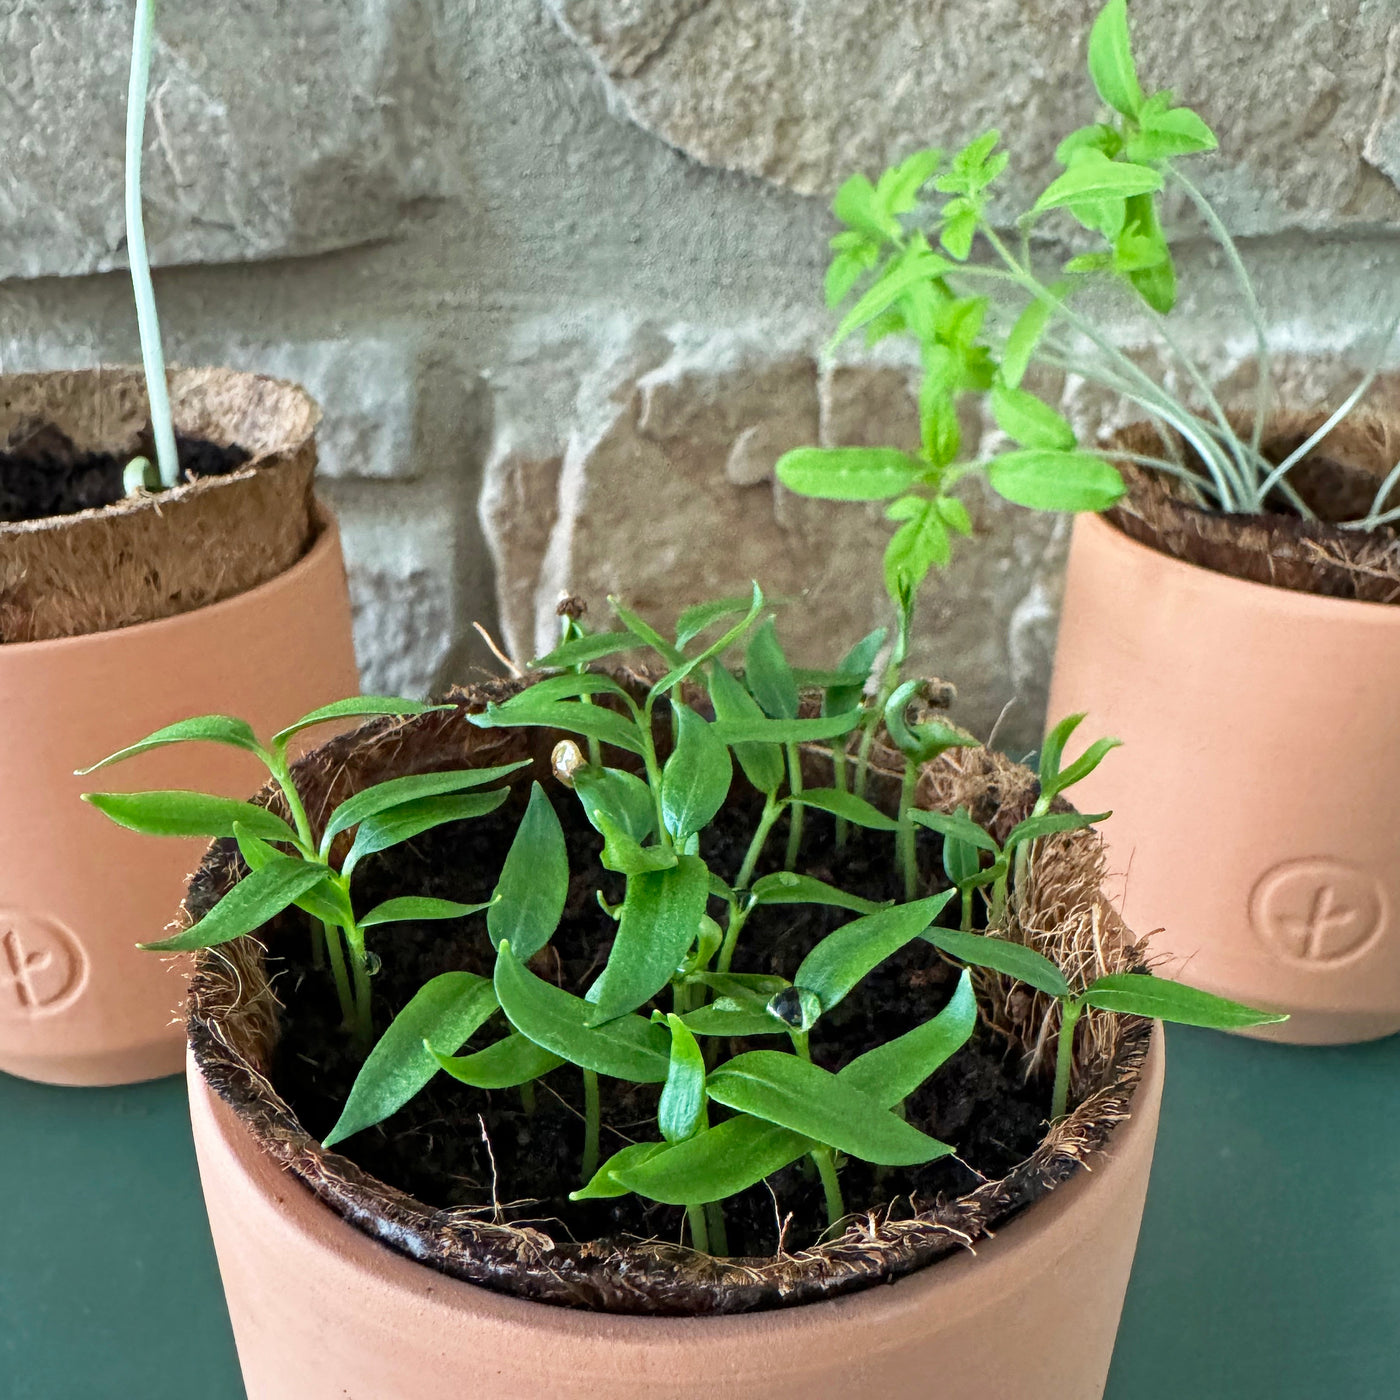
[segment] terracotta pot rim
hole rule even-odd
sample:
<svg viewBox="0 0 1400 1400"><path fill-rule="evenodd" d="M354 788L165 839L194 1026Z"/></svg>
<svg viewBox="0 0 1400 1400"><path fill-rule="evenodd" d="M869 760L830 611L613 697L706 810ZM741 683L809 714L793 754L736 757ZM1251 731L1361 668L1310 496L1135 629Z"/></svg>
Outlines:
<svg viewBox="0 0 1400 1400"><path fill-rule="evenodd" d="M251 1189L267 1198L274 1172L279 1189L273 1198L279 1218L311 1249L348 1255L352 1265L386 1276L393 1292L430 1293L433 1307L457 1316L489 1313L502 1325L568 1342L603 1327L610 1342L636 1346L691 1342L751 1341L756 1331L769 1342L807 1334L815 1308L827 1312L822 1324L855 1334L865 1327L884 1324L886 1314L896 1309L938 1319L942 1323L965 1307L964 1273L969 1268L1015 1276L1020 1266L1016 1258L1029 1243L1059 1232L1053 1252L1056 1258L1074 1248L1079 1232L1070 1222L1091 1198L1123 1186L1117 1170L1146 1134L1156 1135L1155 1103L1161 1098L1167 1050L1161 1021L1153 1021L1132 1103L1134 1111L1118 1124L1092 1170L1080 1170L979 1243L891 1281L888 1285L757 1312L677 1316L606 1312L583 1308L568 1308L495 1290L451 1276L388 1246L339 1215L300 1180L289 1181L236 1113L209 1084L190 1049L186 1064L197 1131L209 1132L235 1162Z"/></svg>
<svg viewBox="0 0 1400 1400"><path fill-rule="evenodd" d="M1075 528L1099 533L1104 541L1121 550L1124 557L1151 558L1166 572L1178 571L1200 591L1221 590L1246 590L1256 595L1255 604L1260 607L1271 605L1280 613L1295 615L1313 610L1324 617L1344 610L1358 617L1365 609L1378 624L1382 617L1389 617L1394 626L1400 627L1400 604L1344 597L1276 586L1244 578L1183 559L1133 538L1117 524L1094 512L1084 512L1075 517Z"/></svg>
<svg viewBox="0 0 1400 1400"><path fill-rule="evenodd" d="M286 569L253 587L187 611L141 622L70 636L29 641L0 642L0 666L6 657L20 656L37 658L64 650L70 651L105 644L108 639L132 634L153 635L160 630L172 631L183 625L200 627L217 622L222 610L231 610L267 592L296 582L302 575L315 569L326 553L338 547L339 527L333 512L320 497L314 497L311 517L317 532L310 547Z"/></svg>
<svg viewBox="0 0 1400 1400"><path fill-rule="evenodd" d="M196 956L188 1024L194 1059L206 1083L234 1110L265 1152L355 1227L449 1276L542 1302L609 1314L775 1311L806 1300L854 1292L922 1269L1001 1228L1103 1149L1137 1097L1151 1024L1133 1016L1104 1022L1087 1044L1077 1107L1004 1176L904 1221L857 1231L791 1257L709 1261L696 1268L694 1254L653 1241L625 1244L606 1256L554 1238L527 1246L512 1234L425 1205L313 1139L267 1078L278 1018L264 963L265 941L245 940ZM374 721L311 752L296 768L313 822L365 782L381 780L376 762L426 772L439 762L500 762L530 754L544 761L556 735L525 730L484 731L465 722L462 712L514 693L519 681L454 692L455 711L408 719ZM1142 949L1105 903L1101 838L1090 830L1050 838L1037 849L1027 905L1012 921L1026 941L1053 946L1058 961L1081 972L1141 968ZM919 804L949 809L964 804L998 830L1017 821L1033 800L1033 773L979 747L956 751L924 769ZM981 983L981 1015L1024 1052L1033 1051L1048 1011L1042 993L1014 1003L1006 980L989 973ZM238 876L231 842L216 842L193 879L183 914L188 921L200 917Z"/></svg>

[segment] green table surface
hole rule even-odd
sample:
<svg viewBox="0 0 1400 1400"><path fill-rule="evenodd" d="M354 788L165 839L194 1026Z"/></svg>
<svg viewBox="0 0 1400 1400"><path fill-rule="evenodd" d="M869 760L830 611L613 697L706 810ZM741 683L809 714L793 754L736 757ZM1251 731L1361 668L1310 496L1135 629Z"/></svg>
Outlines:
<svg viewBox="0 0 1400 1400"><path fill-rule="evenodd" d="M1175 1028L1169 1032L1167 1092L1146 1214L1108 1389L1111 1400L1394 1400L1400 1396L1400 1037L1363 1046L1321 1049L1281 1047ZM243 1391L202 1207L181 1080L99 1091L51 1089L0 1075L0 1200L9 1201L0 1230L0 1397L9 1400L242 1400Z"/></svg>

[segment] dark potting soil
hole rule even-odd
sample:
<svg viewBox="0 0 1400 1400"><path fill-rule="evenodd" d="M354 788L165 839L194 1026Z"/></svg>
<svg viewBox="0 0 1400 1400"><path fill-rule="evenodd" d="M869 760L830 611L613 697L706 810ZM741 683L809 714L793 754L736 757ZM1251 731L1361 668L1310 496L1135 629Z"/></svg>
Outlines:
<svg viewBox="0 0 1400 1400"><path fill-rule="evenodd" d="M29 434L0 455L0 521L15 522L61 516L111 505L124 498L123 474L130 460L140 454L155 459L155 446L149 434L143 435L134 454L80 453L66 435L49 425ZM201 439L177 436L177 449L182 479L226 476L248 461L251 455L239 446L223 446Z"/></svg>
<svg viewBox="0 0 1400 1400"><path fill-rule="evenodd" d="M519 1091L478 1092L441 1075L387 1122L357 1135L335 1149L375 1176L434 1208L501 1206L514 1224L536 1223L559 1239L682 1238L682 1211L634 1198L572 1204L567 1193L580 1185L583 1099L581 1074L565 1065L539 1081L529 1112ZM1013 1057L994 1034L980 1027L975 1037L906 1102L910 1122L954 1146L957 1155L919 1168L876 1168L851 1160L841 1173L848 1211L884 1209L895 1219L1005 1173L1033 1152L1044 1133L1049 1085L1025 1081ZM360 1065L345 1039L330 977L310 967L308 940L288 929L267 964L285 1012L271 1079L308 1131L322 1137L336 1120ZM489 898L525 803L520 791L490 818L447 826L362 863L355 890L361 908L408 893L476 903ZM958 975L928 943L918 940L875 970L811 1035L812 1059L830 1071L923 1022L945 1005ZM610 903L622 898L624 881L598 865L601 842L571 794L555 787L552 797L565 831L573 879L564 919L553 940L530 964L535 972L580 996L603 967L616 927L594 901L599 883ZM429 978L454 969L489 975L493 956L483 916L451 923L399 924L371 931L371 949L383 961L373 983L377 1033ZM815 1172L799 1162L723 1205L731 1256L765 1256L810 1245L827 1227L823 1193ZM812 812L797 869L874 900L904 897L889 835L854 829L845 850L836 850L831 822ZM792 975L813 944L854 914L816 906L769 906L754 912L742 935L733 970ZM654 1140L659 1087L601 1080L602 1159L632 1141ZM740 863L759 809L740 800L712 830L701 853L714 870L732 878ZM938 890L940 838L921 832L922 895ZM778 868L787 833L780 824L758 873ZM468 1044L476 1050L504 1034L499 1013ZM732 1043L733 1052L776 1044L764 1039Z"/></svg>

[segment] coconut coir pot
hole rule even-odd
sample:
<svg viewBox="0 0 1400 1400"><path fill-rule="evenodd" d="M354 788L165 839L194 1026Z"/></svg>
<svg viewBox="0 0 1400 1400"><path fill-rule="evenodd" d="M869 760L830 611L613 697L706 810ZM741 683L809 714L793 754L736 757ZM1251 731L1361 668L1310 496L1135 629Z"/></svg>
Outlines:
<svg viewBox="0 0 1400 1400"><path fill-rule="evenodd" d="M282 1047L305 1015L304 928L289 914L248 939L197 955L190 1014L192 1107L201 1172L246 1384L252 1400L360 1396L384 1400L435 1400L435 1396L643 1396L662 1384L677 1396L924 1395L1070 1400L1102 1394L1146 1189L1161 1083L1161 1052L1149 1022L1094 1013L1078 1044L1073 1113L1047 1136L1041 1122L1022 1157L937 1198L879 1204L836 1240L795 1240L782 1252L715 1260L664 1242L669 1228L571 1237L550 1206L510 1210L517 1182L440 1183L437 1193L375 1178L356 1158L378 1159L360 1143L327 1153L288 1099L308 1102ZM296 772L314 822L354 790L402 774L531 758L546 781L553 732L477 730L458 711L376 724L317 749ZM1093 833L1078 832L1041 842L1012 930L1077 974L1140 967L1141 954L1099 893L1100 847ZM1001 835L1035 800L1033 775L981 750L951 753L923 772L919 802L949 810L961 804ZM1010 1080L1036 1079L1046 1048L1044 999L989 974L980 987L981 1042L998 1046ZM241 873L230 843L215 844L192 885L185 916L198 918ZM422 952L415 929L378 941L383 980L394 977L394 958ZM504 1120L483 1093L457 1114L499 1134ZM425 848L405 879L433 886L434 852ZM495 881L495 868L457 873L463 881ZM493 1160L511 1161L514 1147L498 1138ZM478 709L487 696L481 689L456 697ZM561 817L575 800L558 792Z"/></svg>
<svg viewBox="0 0 1400 1400"><path fill-rule="evenodd" d="M1077 801L1115 813L1105 827L1115 896L1123 916L1151 935L1164 972L1224 996L1290 1013L1289 1021L1248 1033L1301 1043L1341 1043L1400 1031L1400 872L1393 835L1400 821L1400 736L1395 698L1400 689L1400 547L1391 531L1342 531L1325 521L1363 514L1397 451L1394 424L1364 419L1332 434L1292 480L1324 519L1314 523L1280 515L1236 517L1205 511L1136 473L1126 503L1106 517L1075 520L1049 713L1089 712L1085 732L1115 734L1125 745L1077 789ZM1281 460L1320 420L1276 422L1265 438L1266 453ZM1124 446L1142 452L1153 431L1139 428Z"/></svg>
<svg viewBox="0 0 1400 1400"><path fill-rule="evenodd" d="M139 371L113 370L0 377L0 502L9 518L0 524L0 792L0 1069L39 1081L78 1085L124 1083L176 1072L181 1063L184 971L137 951L136 942L159 937L200 848L196 841L152 842L116 827L78 799L93 782L73 776L78 769L172 721L203 712L237 712L265 731L358 688L342 559L335 523L311 496L317 409L300 389L261 377L211 370L176 372L170 382L183 459L218 470L154 497L100 503L149 428ZM132 788L197 788L239 795L256 783L260 768L250 755L201 746L144 754L121 773ZM21 520L36 498L68 513Z"/></svg>

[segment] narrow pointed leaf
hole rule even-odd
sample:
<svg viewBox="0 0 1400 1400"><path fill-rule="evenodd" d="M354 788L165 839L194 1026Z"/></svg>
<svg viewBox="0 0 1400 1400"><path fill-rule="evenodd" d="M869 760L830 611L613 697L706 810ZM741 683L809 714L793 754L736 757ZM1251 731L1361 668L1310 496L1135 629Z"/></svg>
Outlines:
<svg viewBox="0 0 1400 1400"><path fill-rule="evenodd" d="M800 799L804 806L829 812L854 824L874 830L893 831L898 830L898 823L866 800L844 789L826 788L804 789Z"/></svg>
<svg viewBox="0 0 1400 1400"><path fill-rule="evenodd" d="M804 959L793 980L796 985L813 993L819 998L823 1012L829 1012L875 967L926 930L955 893L949 890L924 899L878 911L848 923L823 939Z"/></svg>
<svg viewBox="0 0 1400 1400"><path fill-rule="evenodd" d="M1131 51L1126 0L1108 0L1097 17L1091 29L1088 47L1088 63L1090 75L1101 99L1124 116L1135 117L1143 105L1143 93L1137 76Z"/></svg>
<svg viewBox="0 0 1400 1400"><path fill-rule="evenodd" d="M837 1077L842 1082L866 1094L885 1108L892 1108L910 1095L971 1038L977 1022L977 1005L970 974L964 969L952 997L942 1011L922 1025L861 1055L847 1065Z"/></svg>
<svg viewBox="0 0 1400 1400"><path fill-rule="evenodd" d="M1000 430L1024 447L1068 450L1076 446L1076 435L1068 421L1052 407L1028 391L997 385L992 389L991 404L995 420Z"/></svg>
<svg viewBox="0 0 1400 1400"><path fill-rule="evenodd" d="M650 697L654 699L666 694L700 668L724 653L748 631L764 606L764 596L759 585L755 581L749 609L743 618L693 657L683 660L651 688Z"/></svg>
<svg viewBox="0 0 1400 1400"><path fill-rule="evenodd" d="M665 1018L671 1033L670 1067L662 1092L657 1112L659 1129L667 1142L679 1142L691 1137L704 1126L706 1107L706 1066L704 1057L693 1035L680 1018L671 1012Z"/></svg>
<svg viewBox="0 0 1400 1400"><path fill-rule="evenodd" d="M183 742L212 742L247 750L265 759L266 755L251 727L244 720L220 715L208 715L180 721L156 731L137 743L122 749L87 768L78 770L77 776L85 776L100 769L151 750Z"/></svg>
<svg viewBox="0 0 1400 1400"><path fill-rule="evenodd" d="M529 765L529 759L500 766L411 775L386 781L357 793L338 806L331 815L322 837L321 852L328 852L335 837L365 820L410 801L460 792L494 782Z"/></svg>
<svg viewBox="0 0 1400 1400"><path fill-rule="evenodd" d="M638 1083L664 1083L669 1072L670 1038L664 1030L643 1017L625 1014L596 1027L590 1023L598 1007L534 976L513 954L507 941L499 947L494 979L497 996L512 1025L535 1045L580 1067L601 1074Z"/></svg>
<svg viewBox="0 0 1400 1400"><path fill-rule="evenodd" d="M481 728L534 727L559 729L593 738L639 756L644 752L635 721L601 705L562 701L554 702L542 701L526 705L513 703L508 707L490 704L485 712L467 716L469 722Z"/></svg>
<svg viewBox="0 0 1400 1400"><path fill-rule="evenodd" d="M1019 980L1054 997L1067 997L1071 992L1064 975L1054 963L1033 949L1006 939L941 928L936 928L927 935L928 940L942 951L962 962L987 968Z"/></svg>
<svg viewBox="0 0 1400 1400"><path fill-rule="evenodd" d="M704 829L721 808L728 794L733 774L732 763L727 746L714 732L712 725L687 707L677 702L672 707L678 723L677 745L663 769L661 792L661 810L671 836L679 842Z"/></svg>
<svg viewBox="0 0 1400 1400"><path fill-rule="evenodd" d="M587 995L595 1007L589 1025L600 1025L644 1005L673 978L695 938L709 897L708 872L702 860L683 854L674 869L630 876L616 936L606 967Z"/></svg>
<svg viewBox="0 0 1400 1400"><path fill-rule="evenodd" d="M673 869L678 861L678 853L673 847L658 845L643 846L620 827L616 826L601 810L595 810L589 815L593 824L605 838L600 860L604 868L630 877L652 872Z"/></svg>
<svg viewBox="0 0 1400 1400"><path fill-rule="evenodd" d="M842 659L837 669L851 679L848 683L828 687L823 704L823 715L831 715L858 708L861 703L866 682L870 677L877 658L885 643L888 634L886 628L877 628L853 645Z"/></svg>
<svg viewBox="0 0 1400 1400"><path fill-rule="evenodd" d="M545 655L531 662L531 669L552 669L585 664L638 648L638 640L629 630L601 633L595 633L573 639L563 643Z"/></svg>
<svg viewBox="0 0 1400 1400"><path fill-rule="evenodd" d="M750 609L751 595L741 595L696 605L685 610L679 615L676 625L676 645L682 649L699 634L718 622L730 617L743 615Z"/></svg>
<svg viewBox="0 0 1400 1400"><path fill-rule="evenodd" d="M360 927L365 928L394 922L451 920L470 916L489 909L493 901L476 904L467 904L435 898L410 896L388 900L375 907L358 920Z"/></svg>
<svg viewBox="0 0 1400 1400"><path fill-rule="evenodd" d="M345 699L313 710L273 736L272 744L280 748L301 731L325 723L358 718L368 718L387 715L409 717L437 711L456 709L454 705L436 705L397 697L361 696Z"/></svg>
<svg viewBox="0 0 1400 1400"><path fill-rule="evenodd" d="M765 717L759 705L736 678L717 661L709 672L708 687L718 723L762 721ZM726 740L732 746L735 758L751 783L761 792L768 794L776 793L786 774L780 745L774 743L745 743Z"/></svg>
<svg viewBox="0 0 1400 1400"><path fill-rule="evenodd" d="M251 803L189 791L168 790L137 793L87 793L83 799L118 825L149 835L219 838L232 836L235 822L266 841L296 842L297 834L285 821L269 810Z"/></svg>
<svg viewBox="0 0 1400 1400"><path fill-rule="evenodd" d="M491 980L461 970L442 974L428 981L395 1017L362 1065L337 1123L323 1141L327 1148L389 1117L420 1092L438 1071L439 1064L424 1042L455 1051L499 1008Z"/></svg>
<svg viewBox="0 0 1400 1400"><path fill-rule="evenodd" d="M636 775L621 769L585 765L573 773L574 788L589 820L600 831L596 816L600 813L616 828L637 842L643 842L656 832L657 824L656 808L650 787Z"/></svg>
<svg viewBox="0 0 1400 1400"><path fill-rule="evenodd" d="M571 1192L569 1199L575 1201L614 1198L630 1194L631 1188L621 1184L616 1178L615 1173L637 1166L668 1148L666 1142L632 1143L616 1153L598 1168L592 1179L581 1189Z"/></svg>
<svg viewBox="0 0 1400 1400"><path fill-rule="evenodd" d="M293 905L324 923L344 927L354 922L354 911L347 896L335 881L329 868L322 866L323 879L293 901ZM241 855L250 871L256 872L282 857L282 853L267 842L244 828L241 822L235 822L233 833Z"/></svg>
<svg viewBox="0 0 1400 1400"><path fill-rule="evenodd" d="M607 675L585 672L551 676L537 681L500 705L501 711L508 713L545 703L571 700L586 696L605 694L626 698L628 693L617 681Z"/></svg>
<svg viewBox="0 0 1400 1400"><path fill-rule="evenodd" d="M797 683L777 635L774 620L770 618L754 631L747 646L745 658L745 680L747 687L766 715L775 719L795 719L798 715L800 699Z"/></svg>
<svg viewBox="0 0 1400 1400"><path fill-rule="evenodd" d="M494 946L507 938L519 958L526 961L547 944L562 917L569 889L569 866L563 830L554 809L539 782L533 783L528 807L511 843L487 915L488 932Z"/></svg>
<svg viewBox="0 0 1400 1400"><path fill-rule="evenodd" d="M808 719L781 720L761 719L716 721L714 728L718 736L727 744L816 742L839 737L851 732L859 723L859 712L852 711L839 715Z"/></svg>
<svg viewBox="0 0 1400 1400"><path fill-rule="evenodd" d="M1288 1015L1262 1011L1168 980L1145 974L1128 973L1104 976L1092 983L1083 995L1084 1004L1120 1014L1133 1014L1171 1022L1215 1029L1239 1029L1285 1021Z"/></svg>
<svg viewBox="0 0 1400 1400"><path fill-rule="evenodd" d="M1037 299L1031 301L1022 312L1008 334L1003 352L1000 370L1003 382L1011 388L1019 387L1052 314L1050 303ZM1057 283L1051 290L1058 296L1063 296L1066 287Z"/></svg>
<svg viewBox="0 0 1400 1400"><path fill-rule="evenodd" d="M887 906L838 889L814 877L783 871L762 877L753 884L750 893L755 904L812 904L845 908L861 914L871 914ZM890 829L895 829L893 822Z"/></svg>
<svg viewBox="0 0 1400 1400"><path fill-rule="evenodd" d="M747 1189L811 1151L817 1144L797 1133L742 1113L681 1143L616 1166L609 1164L611 1178L629 1191L664 1204L687 1205L723 1200Z"/></svg>
<svg viewBox="0 0 1400 1400"><path fill-rule="evenodd" d="M788 1052L752 1051L724 1063L710 1074L707 1087L711 1099L735 1110L758 1117L863 1160L881 1165L915 1165L946 1155L953 1149L926 1135L838 1077Z"/></svg>
<svg viewBox="0 0 1400 1400"><path fill-rule="evenodd" d="M721 997L715 1002L688 1013L682 1018L686 1026L693 1034L711 1037L743 1037L772 1034L787 1035L791 1029L788 1025L767 1011L763 1003L742 1003L728 997Z"/></svg>
<svg viewBox="0 0 1400 1400"><path fill-rule="evenodd" d="M1112 813L1083 814L1076 812L1063 813L1050 813L1026 819L1013 828L1007 838L1006 849L1010 850L1018 845L1048 835L1095 826L1109 818Z"/></svg>
<svg viewBox="0 0 1400 1400"><path fill-rule="evenodd" d="M1163 186L1162 176L1151 167L1111 160L1091 150L1073 164L1047 187L1033 207L1039 211L1107 200L1122 199L1140 194L1158 192Z"/></svg>
<svg viewBox="0 0 1400 1400"><path fill-rule="evenodd" d="M1094 512L1108 509L1124 495L1126 488L1117 469L1102 458L1088 452L1055 450L1042 448L1025 448L1002 454L992 460L988 468L988 480L993 489L1006 500L1033 509L1049 511Z"/></svg>
<svg viewBox="0 0 1400 1400"><path fill-rule="evenodd" d="M969 817L966 808L960 807L952 814L917 809L911 810L910 817L917 824L950 838L989 852L995 857L1000 855L1001 850L994 838Z"/></svg>
<svg viewBox="0 0 1400 1400"><path fill-rule="evenodd" d="M1069 715L1057 723L1048 734L1042 746L1038 768L1038 776L1043 791L1055 792L1055 782L1059 775L1065 746L1073 732L1086 717L1084 712Z"/></svg>
<svg viewBox="0 0 1400 1400"><path fill-rule="evenodd" d="M377 814L361 822L342 871L348 877L364 857L412 839L441 825L483 816L498 808L509 797L509 789L503 788L486 792L419 799Z"/></svg>
<svg viewBox="0 0 1400 1400"><path fill-rule="evenodd" d="M497 1090L513 1088L536 1080L565 1063L563 1059L538 1046L521 1034L514 1033L473 1054L457 1057L447 1055L431 1047L426 1047L440 1068L463 1084L483 1090Z"/></svg>
<svg viewBox="0 0 1400 1400"><path fill-rule="evenodd" d="M670 667L679 666L685 659L682 653L636 613L622 605L613 597L608 600L614 612L628 630L662 657Z"/></svg>
<svg viewBox="0 0 1400 1400"><path fill-rule="evenodd" d="M1069 765L1061 770L1056 780L1056 792L1062 792L1075 785L1095 770L1110 751L1123 745L1121 740L1106 737L1097 740L1088 747L1083 754Z"/></svg>
<svg viewBox="0 0 1400 1400"><path fill-rule="evenodd" d="M223 944L253 931L293 904L297 898L319 884L326 874L324 866L291 857L279 857L239 881L207 915L189 929L159 942L139 945L151 951L164 952L186 951Z"/></svg>

